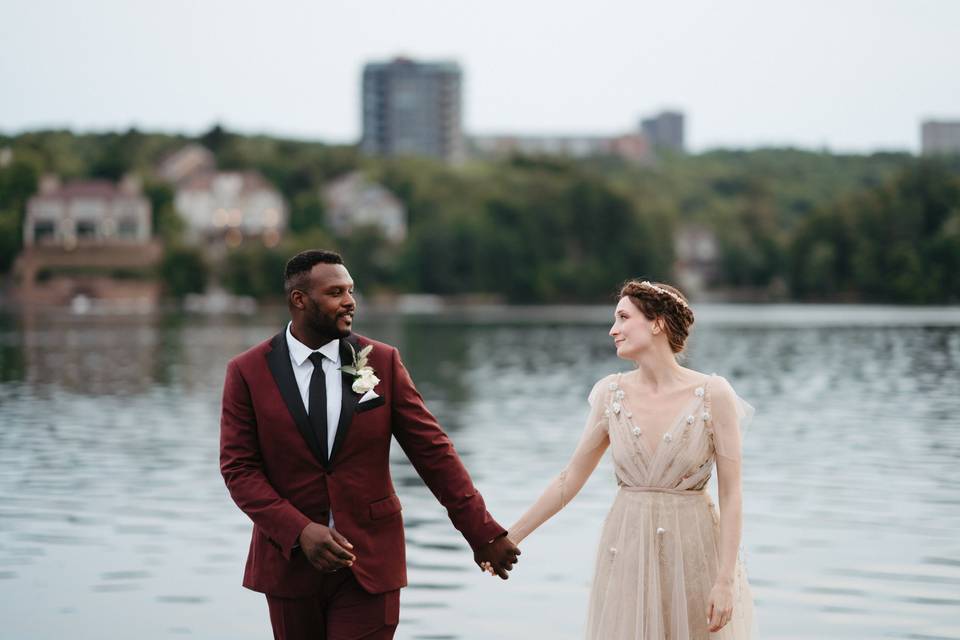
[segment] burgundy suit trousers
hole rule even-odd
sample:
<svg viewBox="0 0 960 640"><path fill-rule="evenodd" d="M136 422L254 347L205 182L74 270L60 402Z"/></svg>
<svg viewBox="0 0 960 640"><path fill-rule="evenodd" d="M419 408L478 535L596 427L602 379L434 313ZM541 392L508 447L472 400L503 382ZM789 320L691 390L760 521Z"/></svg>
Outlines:
<svg viewBox="0 0 960 640"><path fill-rule="evenodd" d="M397 627L399 614L399 589L379 594L371 594L362 589L350 569L341 569L323 577L321 592L314 596L303 598L283 598L266 595L275 640L391 640Z"/></svg>

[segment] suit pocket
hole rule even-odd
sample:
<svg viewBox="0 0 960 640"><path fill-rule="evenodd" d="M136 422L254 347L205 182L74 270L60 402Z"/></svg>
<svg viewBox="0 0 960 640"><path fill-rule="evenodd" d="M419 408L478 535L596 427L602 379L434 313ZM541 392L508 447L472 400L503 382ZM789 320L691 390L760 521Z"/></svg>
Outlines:
<svg viewBox="0 0 960 640"><path fill-rule="evenodd" d="M355 410L355 413L360 413L383 406L385 403L385 399L383 395L358 405Z"/></svg>
<svg viewBox="0 0 960 640"><path fill-rule="evenodd" d="M385 498L374 502L369 505L370 518L374 520L382 519L392 515L400 513L402 507L398 497L395 494Z"/></svg>

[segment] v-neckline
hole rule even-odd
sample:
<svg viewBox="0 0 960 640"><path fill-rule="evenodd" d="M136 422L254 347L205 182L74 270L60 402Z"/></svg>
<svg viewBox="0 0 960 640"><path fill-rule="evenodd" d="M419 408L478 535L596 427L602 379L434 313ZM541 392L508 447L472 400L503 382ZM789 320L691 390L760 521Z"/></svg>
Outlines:
<svg viewBox="0 0 960 640"><path fill-rule="evenodd" d="M651 448L645 429L636 437L647 451L650 461L653 461L660 450L665 437L670 434L691 415L689 411L691 406L695 406L704 400L707 387L714 374L710 374L692 389L695 399L683 405L682 410L656 439L656 446ZM635 412L632 406L625 402L627 395L621 383L623 374L619 373L617 377L617 388L623 392L623 397L619 399L622 410L626 417L628 424L632 423L632 417ZM703 389L703 395L697 395L697 389Z"/></svg>

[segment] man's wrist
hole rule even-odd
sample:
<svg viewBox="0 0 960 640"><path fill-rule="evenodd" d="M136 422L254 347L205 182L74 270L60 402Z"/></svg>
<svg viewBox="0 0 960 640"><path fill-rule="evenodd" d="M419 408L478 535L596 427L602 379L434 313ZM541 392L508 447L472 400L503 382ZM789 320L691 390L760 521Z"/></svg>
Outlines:
<svg viewBox="0 0 960 640"><path fill-rule="evenodd" d="M302 547L302 542L301 544L302 537L307 528L308 528L314 523L309 521L303 528L295 540L292 546L293 550L297 548Z"/></svg>

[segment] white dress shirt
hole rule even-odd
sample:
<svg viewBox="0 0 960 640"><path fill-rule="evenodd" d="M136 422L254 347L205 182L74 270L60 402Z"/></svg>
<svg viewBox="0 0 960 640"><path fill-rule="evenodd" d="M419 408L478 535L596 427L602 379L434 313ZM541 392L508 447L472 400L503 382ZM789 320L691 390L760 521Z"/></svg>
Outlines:
<svg viewBox="0 0 960 640"><path fill-rule="evenodd" d="M332 451L335 438L337 432L342 402L341 398L342 388L341 375L339 371L340 363L339 340L335 339L315 350L325 356L322 362L326 385L327 447L328 457ZM295 338L291 331L292 323L288 323L286 337L292 366L305 411L310 414L309 397L309 385L315 367L308 357L315 352Z"/></svg>
<svg viewBox="0 0 960 640"><path fill-rule="evenodd" d="M338 370L340 366L339 340L335 339L316 350L325 356L322 362L326 385L327 441L328 457L332 451L335 437L337 432L342 400L341 396L342 390L341 376ZM309 401L309 385L315 367L308 358L314 351L295 338L291 332L292 321L287 325L286 336L292 367L304 407L308 415L310 410ZM333 508L329 512L328 527L334 528Z"/></svg>

